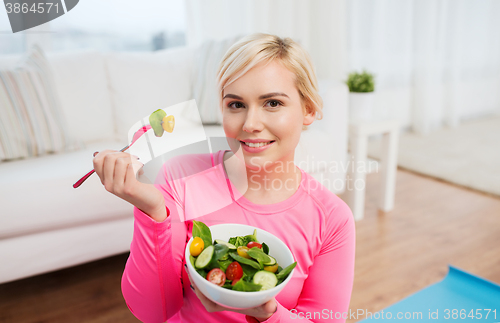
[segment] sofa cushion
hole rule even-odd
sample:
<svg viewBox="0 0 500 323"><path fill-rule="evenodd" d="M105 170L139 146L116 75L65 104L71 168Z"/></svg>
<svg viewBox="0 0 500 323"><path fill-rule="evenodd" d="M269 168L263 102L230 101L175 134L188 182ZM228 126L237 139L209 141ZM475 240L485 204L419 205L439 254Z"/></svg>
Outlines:
<svg viewBox="0 0 500 323"><path fill-rule="evenodd" d="M41 155L52 152L72 151L81 147L71 135L61 109L58 94L54 86L52 71L43 51L38 46L34 46L20 64L15 67L0 70L0 160L6 160Z"/></svg>
<svg viewBox="0 0 500 323"><path fill-rule="evenodd" d="M162 109L178 103L192 99L191 89L193 60L195 49L188 47L183 47L148 53L109 53L106 58L106 62L110 85L111 96L114 108L117 135L120 140L126 140L129 128L141 119L158 109Z"/></svg>
<svg viewBox="0 0 500 323"><path fill-rule="evenodd" d="M55 154L9 162L0 163L0 172L2 179L0 187L1 205L0 230L0 239L44 231L69 227L121 218L132 217L133 205L111 194L105 190L96 174L92 175L83 185L75 190L72 186L78 179L92 169L92 152L107 149L120 149L125 143L112 141L95 144L89 144L86 149L62 154Z"/></svg>
<svg viewBox="0 0 500 323"><path fill-rule="evenodd" d="M217 73L221 60L230 47L239 40L243 36L237 36L223 40L209 40L203 43L200 47L195 58L195 77L193 81L193 96L196 101L203 124L222 124L222 115L220 111L219 96L217 88Z"/></svg>
<svg viewBox="0 0 500 323"><path fill-rule="evenodd" d="M1 55L0 58L0 69L9 69L15 67L18 62L20 61L21 57L20 55Z"/></svg>
<svg viewBox="0 0 500 323"><path fill-rule="evenodd" d="M62 109L72 134L86 143L90 143L103 140L114 140L114 122L111 102L106 74L103 54L93 50L56 53L48 55L52 68L57 91L58 91Z"/></svg>

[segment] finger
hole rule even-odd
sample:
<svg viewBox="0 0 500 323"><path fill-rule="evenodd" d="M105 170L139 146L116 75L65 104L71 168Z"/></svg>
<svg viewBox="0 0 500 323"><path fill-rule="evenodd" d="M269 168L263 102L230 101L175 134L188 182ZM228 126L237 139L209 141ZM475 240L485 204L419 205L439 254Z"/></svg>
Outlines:
<svg viewBox="0 0 500 323"><path fill-rule="evenodd" d="M103 150L105 151L98 152L96 156L94 157L93 161L94 169L96 173L99 177L101 181L102 184L104 184L104 178L103 171L104 163L104 159L106 155L113 152L114 151L108 150Z"/></svg>
<svg viewBox="0 0 500 323"><path fill-rule="evenodd" d="M144 165L143 163L139 162L135 156L131 156L130 162L132 171L130 174L132 176L128 176L129 174L128 172L127 174L127 178L132 182L134 182L136 179L137 175L140 171Z"/></svg>
<svg viewBox="0 0 500 323"><path fill-rule="evenodd" d="M208 298L197 288L195 283L192 280L189 274L188 275L190 282L193 290L200 301L205 308L208 312L215 312L231 310L228 308L226 308L214 302Z"/></svg>
<svg viewBox="0 0 500 323"><path fill-rule="evenodd" d="M133 159L138 157L133 156L133 157L132 162L134 178L136 178L139 173L140 176L140 171L141 171L144 165L144 164L140 162L136 159Z"/></svg>
<svg viewBox="0 0 500 323"><path fill-rule="evenodd" d="M191 287L202 304L208 312L216 312L220 311L231 310L230 309L223 307L216 303L212 301L208 298L197 288L190 275L186 265L185 264L187 275L191 285Z"/></svg>
<svg viewBox="0 0 500 323"><path fill-rule="evenodd" d="M190 286L193 291L195 290L195 286L190 276L189 271L187 267L187 264L184 264L184 267L187 275L190 282Z"/></svg>
<svg viewBox="0 0 500 323"><path fill-rule="evenodd" d="M113 192L113 184L115 165L117 157L118 157L116 152L112 152L104 156L102 175L103 173L103 179L106 190Z"/></svg>
<svg viewBox="0 0 500 323"><path fill-rule="evenodd" d="M113 185L115 190L119 191L124 187L129 165L132 164L132 157L130 156L126 156L117 158L116 157L115 164L113 180Z"/></svg>
<svg viewBox="0 0 500 323"><path fill-rule="evenodd" d="M187 271L187 267L186 269L187 275L190 282L190 285L194 288L192 289L196 289L196 285L194 283L191 278L188 269Z"/></svg>
<svg viewBox="0 0 500 323"><path fill-rule="evenodd" d="M211 301L202 294L196 286L196 285L191 278L191 277L188 271L187 270L187 275L190 282L190 284L193 290L196 294L197 296L205 307L210 306L210 305L208 302L214 303Z"/></svg>
<svg viewBox="0 0 500 323"><path fill-rule="evenodd" d="M274 314L277 310L277 304L275 298L274 298L269 301L259 306L238 312L240 313L256 317L262 317Z"/></svg>
<svg viewBox="0 0 500 323"><path fill-rule="evenodd" d="M191 288L194 292L202 304L208 312L213 312L217 311L216 306L217 304L208 299L197 287L196 285L191 278L189 274L188 273L188 277L190 281L190 284Z"/></svg>
<svg viewBox="0 0 500 323"><path fill-rule="evenodd" d="M143 165L142 163L132 160L132 162L127 166L126 173L124 181L124 192L127 194L132 194L132 190L135 185L136 185L137 181L136 176L137 172Z"/></svg>
<svg viewBox="0 0 500 323"><path fill-rule="evenodd" d="M196 295L205 308L208 312L216 312L228 310L227 308L221 306L207 298L200 290L195 287L194 290Z"/></svg>
<svg viewBox="0 0 500 323"><path fill-rule="evenodd" d="M104 156L103 171L102 169L104 185L108 191L113 190L114 182L114 173L116 165L117 158L129 158L130 154L122 152L116 151L110 151ZM118 185L123 185L124 178L121 178L122 182Z"/></svg>

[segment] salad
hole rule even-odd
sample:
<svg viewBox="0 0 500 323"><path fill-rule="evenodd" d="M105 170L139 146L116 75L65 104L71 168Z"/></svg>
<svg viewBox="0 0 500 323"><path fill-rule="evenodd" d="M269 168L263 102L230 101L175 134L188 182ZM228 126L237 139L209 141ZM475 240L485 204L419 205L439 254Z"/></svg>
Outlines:
<svg viewBox="0 0 500 323"><path fill-rule="evenodd" d="M231 237L227 242L223 240L215 239L213 243L210 229L202 222L193 220L193 228L192 232L193 240L190 246L190 261L192 265L199 274L210 282L221 287L237 291L252 292L270 289L282 283L296 266L296 261L284 269L279 265L275 258L269 255L269 248L264 242L260 243L257 238L255 229L251 235Z"/></svg>

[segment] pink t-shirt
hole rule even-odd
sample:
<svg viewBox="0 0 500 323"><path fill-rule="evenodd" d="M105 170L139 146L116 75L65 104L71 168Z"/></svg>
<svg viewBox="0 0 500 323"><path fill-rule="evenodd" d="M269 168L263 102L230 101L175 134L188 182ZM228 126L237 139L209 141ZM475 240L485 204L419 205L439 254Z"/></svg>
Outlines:
<svg viewBox="0 0 500 323"><path fill-rule="evenodd" d="M247 318L243 315L229 311L208 313L191 289L185 268L184 252L186 243L190 238L193 218L210 226L221 223L236 223L259 227L277 236L289 247L297 263L292 279L276 297L278 309L266 322L295 322L300 319L304 322L345 322L353 284L355 247L355 227L352 213L345 203L303 170L300 186L292 196L279 203L264 205L255 204L239 194L236 188L227 177L223 167L223 155L225 151L221 150L214 154L191 154L174 157L164 164L154 185L163 193L169 216L160 224L134 206L134 233L129 256L122 278L122 293L131 312L143 322L194 322L198 323L233 322L246 322Z"/></svg>

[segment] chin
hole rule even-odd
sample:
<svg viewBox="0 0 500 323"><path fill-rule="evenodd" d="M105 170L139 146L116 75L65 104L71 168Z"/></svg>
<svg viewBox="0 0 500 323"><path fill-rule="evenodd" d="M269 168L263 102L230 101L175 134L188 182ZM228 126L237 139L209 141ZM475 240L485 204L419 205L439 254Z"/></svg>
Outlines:
<svg viewBox="0 0 500 323"><path fill-rule="evenodd" d="M267 160L262 157L258 156L250 156L243 152L245 161L245 167L249 169L258 171L264 167L265 163Z"/></svg>
<svg viewBox="0 0 500 323"><path fill-rule="evenodd" d="M260 156L251 156L245 155L245 163L247 168L250 169L259 171L264 169L265 166L268 173L272 171L268 169L274 164L279 162L283 159L273 154L268 154L270 155Z"/></svg>

